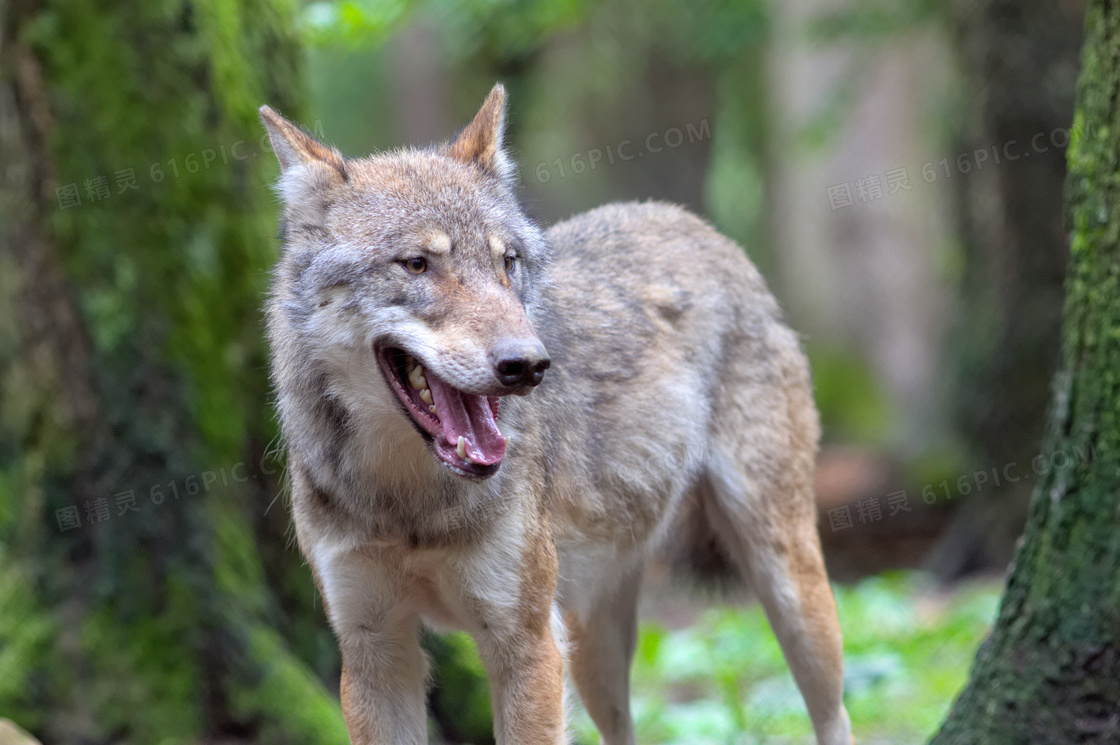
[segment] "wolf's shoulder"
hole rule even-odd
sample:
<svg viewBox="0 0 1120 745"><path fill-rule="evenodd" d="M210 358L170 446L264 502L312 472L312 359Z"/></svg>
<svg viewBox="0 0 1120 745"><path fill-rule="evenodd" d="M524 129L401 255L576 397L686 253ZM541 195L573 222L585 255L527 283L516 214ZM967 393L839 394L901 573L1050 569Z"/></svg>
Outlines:
<svg viewBox="0 0 1120 745"><path fill-rule="evenodd" d="M672 274L687 282L685 276L700 268L719 266L724 275L722 280L761 291L762 280L743 248L719 232L706 220L681 206L666 202L648 201L611 203L582 213L557 224L547 231L546 238L554 258L554 270L558 276L585 271L578 266L590 259L611 259L614 273L640 282L659 272ZM699 275L690 283L698 286L710 280Z"/></svg>
<svg viewBox="0 0 1120 745"><path fill-rule="evenodd" d="M659 328L660 319L672 318L681 329L703 324L703 317L718 316L752 319L764 325L780 321L780 312L763 279L741 246L715 229L707 221L678 205L662 202L629 202L604 205L555 225L545 236L551 250L552 260L546 303L565 318L560 323L585 326L575 336L601 326L616 324L619 317L652 319L649 329ZM584 309L574 314L572 308Z"/></svg>

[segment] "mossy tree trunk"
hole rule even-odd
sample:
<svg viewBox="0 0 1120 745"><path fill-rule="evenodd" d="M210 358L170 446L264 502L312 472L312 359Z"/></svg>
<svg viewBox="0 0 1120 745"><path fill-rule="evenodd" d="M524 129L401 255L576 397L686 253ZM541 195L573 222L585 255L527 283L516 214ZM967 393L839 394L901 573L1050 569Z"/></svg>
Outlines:
<svg viewBox="0 0 1120 745"><path fill-rule="evenodd" d="M337 700L319 680L334 677L334 649L309 579L288 540L285 504L266 510L278 492L279 465L264 456L274 436L259 309L274 251L275 207L266 185L276 166L263 148L255 107L266 101L298 116L300 96L293 0L123 0L109 4L0 0L0 473L0 712L50 743L194 743L204 740L315 743L347 743Z"/></svg>
<svg viewBox="0 0 1120 745"><path fill-rule="evenodd" d="M1055 379L1045 455L1054 465L1035 489L1027 529L1007 586L995 628L979 652L969 682L933 743L937 745L1112 743L1120 741L1120 525L1120 296L1120 4L1108 0L1096 0L1089 9L1077 105L1068 157L1067 195L1072 226L1070 269L1066 284L1062 370Z"/></svg>

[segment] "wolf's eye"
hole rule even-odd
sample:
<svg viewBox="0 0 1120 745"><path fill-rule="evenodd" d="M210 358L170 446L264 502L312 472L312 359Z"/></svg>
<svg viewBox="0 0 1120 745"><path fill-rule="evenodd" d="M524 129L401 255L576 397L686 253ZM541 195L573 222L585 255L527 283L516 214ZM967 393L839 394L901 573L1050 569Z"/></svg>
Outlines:
<svg viewBox="0 0 1120 745"><path fill-rule="evenodd" d="M415 257L401 261L402 265L410 272L414 274L420 274L425 272L427 268L426 260L422 257Z"/></svg>
<svg viewBox="0 0 1120 745"><path fill-rule="evenodd" d="M506 273L512 273L516 265L517 257L513 256L506 256L504 260L504 265Z"/></svg>

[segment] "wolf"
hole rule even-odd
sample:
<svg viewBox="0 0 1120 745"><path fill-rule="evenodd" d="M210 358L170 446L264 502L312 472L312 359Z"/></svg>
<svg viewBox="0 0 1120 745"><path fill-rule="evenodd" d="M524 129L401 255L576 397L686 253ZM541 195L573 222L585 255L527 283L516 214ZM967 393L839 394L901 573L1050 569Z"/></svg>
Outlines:
<svg viewBox="0 0 1120 745"><path fill-rule="evenodd" d="M806 703L819 745L851 743L850 723L842 701L842 639L817 535L813 483L819 428L806 357L760 275L736 244L684 209L663 203L613 204L582 214L542 232L517 201L513 166L504 146L505 90L497 84L467 127L445 144L348 159L264 106L259 110L281 168L282 246L267 307L272 375L288 461L294 527L341 651L341 706L354 745L426 743L428 664L419 642L420 627L466 630L474 637L491 689L497 743L566 743L566 675L607 745L635 745L628 673L635 647L637 599L645 565L662 551L689 563L716 554L757 592Z"/></svg>

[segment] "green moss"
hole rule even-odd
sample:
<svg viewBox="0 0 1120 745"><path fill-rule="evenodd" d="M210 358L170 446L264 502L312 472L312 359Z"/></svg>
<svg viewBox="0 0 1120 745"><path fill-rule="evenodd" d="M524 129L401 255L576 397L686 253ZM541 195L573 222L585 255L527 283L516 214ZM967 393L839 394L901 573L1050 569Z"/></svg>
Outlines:
<svg viewBox="0 0 1120 745"><path fill-rule="evenodd" d="M238 608L259 616L267 610L267 587L254 537L247 518L232 500L224 499L225 495L218 493L210 502L213 511L214 529L213 579L216 588L222 597L236 601Z"/></svg>
<svg viewBox="0 0 1120 745"><path fill-rule="evenodd" d="M424 645L433 662L433 678L435 686L432 692L433 707L441 721L450 731L445 733L460 741L480 744L493 742L493 723L490 698L484 669L473 640L467 633L455 633L440 635L426 635Z"/></svg>
<svg viewBox="0 0 1120 745"><path fill-rule="evenodd" d="M275 206L269 187L277 168L264 148L256 111L266 101L298 117L303 84L294 0L125 0L108 9L58 0L13 16L17 36L40 60L50 114L51 186L76 186L82 204L64 209L44 203L49 249L57 252L87 341L97 409L93 431L76 433L48 364L33 369L21 358L17 327L0 319L0 350L6 395L0 410L0 712L12 707L59 742L74 734L125 743L188 743L210 735L212 707L225 701L261 732L267 742L345 742L338 704L269 628L280 613L266 579L254 527L269 486L247 481L199 495L171 496L171 483L241 462L274 437L260 307L275 254ZM69 532L55 530L54 511L93 498L108 498L112 519ZM3 318L14 318L20 288L0 277ZM141 506L140 513L117 515L113 497L131 488ZM154 486L168 496L158 506L148 499ZM294 554L286 563L303 572Z"/></svg>
<svg viewBox="0 0 1120 745"><path fill-rule="evenodd" d="M113 601L106 602L83 621L80 640L83 651L102 679L97 685L81 688L88 706L96 713L97 733L87 731L86 736L106 736L112 733L127 733L129 742L188 745L202 735L202 677L200 650L196 648L201 634L196 626L197 598L191 587L179 576L171 575L164 593L164 607L157 613L132 613Z"/></svg>
<svg viewBox="0 0 1120 745"><path fill-rule="evenodd" d="M326 692L321 683L309 674L305 665L294 659L279 636L269 628L257 627L250 632L247 639L249 658L258 677L235 688L231 703L235 713L247 720L260 722L260 741L282 745L347 745L349 740L342 715L336 700Z"/></svg>
<svg viewBox="0 0 1120 745"><path fill-rule="evenodd" d="M300 55L291 34L294 9L290 3L134 2L108 15L89 7L61 3L43 15L30 33L57 83L58 125L54 144L60 183L76 183L83 192L83 205L54 215L72 276L79 279L79 301L93 331L99 366L111 375L147 362L172 363L180 373L183 400L207 456L236 457L260 403L250 395L265 392L260 327L245 320L259 317L259 305L274 252L274 215L266 184L274 168L261 151L256 109L265 100L293 109L293 62ZM111 196L90 203L84 193L85 180L103 176L109 181ZM140 188L117 194L116 172L132 168ZM235 142L244 160L233 157Z"/></svg>
<svg viewBox="0 0 1120 745"><path fill-rule="evenodd" d="M43 717L37 713L36 699L40 695L51 665L58 664L52 652L52 643L57 634L57 627L47 610L41 606L33 591L34 583L25 566L14 563L0 543L0 712L21 712L20 723L26 727L36 728L43 724Z"/></svg>

